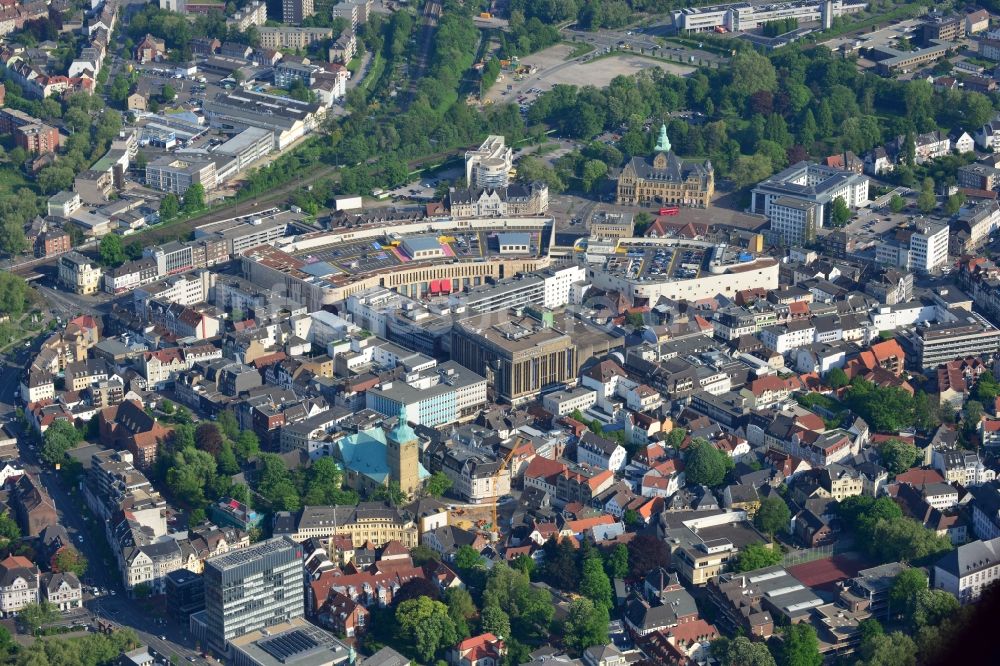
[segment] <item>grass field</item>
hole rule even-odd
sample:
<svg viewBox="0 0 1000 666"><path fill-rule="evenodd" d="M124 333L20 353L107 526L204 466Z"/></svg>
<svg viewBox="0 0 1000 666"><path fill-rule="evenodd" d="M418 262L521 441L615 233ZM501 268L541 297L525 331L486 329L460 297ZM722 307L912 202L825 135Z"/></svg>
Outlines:
<svg viewBox="0 0 1000 666"><path fill-rule="evenodd" d="M28 181L22 172L11 164L7 163L0 166L0 195L13 194L18 190L22 188L28 188L35 192L35 186L33 182Z"/></svg>

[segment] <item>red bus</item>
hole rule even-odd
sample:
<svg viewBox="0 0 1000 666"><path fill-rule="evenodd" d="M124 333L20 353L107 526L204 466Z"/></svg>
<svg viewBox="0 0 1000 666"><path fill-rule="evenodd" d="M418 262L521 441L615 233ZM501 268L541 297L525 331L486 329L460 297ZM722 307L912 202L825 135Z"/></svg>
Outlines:
<svg viewBox="0 0 1000 666"><path fill-rule="evenodd" d="M659 209L659 215L664 216L674 216L679 214L679 207L675 206L670 207L664 207Z"/></svg>

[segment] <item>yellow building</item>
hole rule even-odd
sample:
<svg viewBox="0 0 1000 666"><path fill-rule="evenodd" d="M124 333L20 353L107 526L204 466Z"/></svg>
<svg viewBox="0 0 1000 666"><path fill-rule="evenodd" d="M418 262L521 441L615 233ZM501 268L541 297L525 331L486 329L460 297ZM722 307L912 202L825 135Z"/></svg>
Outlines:
<svg viewBox="0 0 1000 666"><path fill-rule="evenodd" d="M634 157L622 170L617 182L617 202L621 204L639 204L643 203L680 205L707 208L714 193L714 169L710 161L684 160L674 155L663 124L653 158Z"/></svg>
<svg viewBox="0 0 1000 666"><path fill-rule="evenodd" d="M100 267L93 261L75 251L71 251L61 256L59 262L59 281L67 288L78 294L87 295L99 292L102 272Z"/></svg>

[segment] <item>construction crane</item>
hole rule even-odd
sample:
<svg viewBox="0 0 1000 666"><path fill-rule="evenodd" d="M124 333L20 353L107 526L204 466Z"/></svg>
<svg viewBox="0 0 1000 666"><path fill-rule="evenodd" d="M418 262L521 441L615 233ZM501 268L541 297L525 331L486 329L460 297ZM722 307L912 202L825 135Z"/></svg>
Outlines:
<svg viewBox="0 0 1000 666"><path fill-rule="evenodd" d="M493 481L494 499L492 515L493 525L493 529L499 539L500 531L498 521L498 513L499 497L498 490L499 480L504 470L509 464L513 456L517 446L512 443L510 452L509 452L493 477Z"/></svg>

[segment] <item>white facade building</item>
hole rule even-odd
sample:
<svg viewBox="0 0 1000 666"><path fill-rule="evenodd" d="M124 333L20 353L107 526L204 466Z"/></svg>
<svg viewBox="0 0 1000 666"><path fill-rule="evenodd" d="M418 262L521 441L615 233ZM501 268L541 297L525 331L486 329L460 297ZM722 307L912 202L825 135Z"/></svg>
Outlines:
<svg viewBox="0 0 1000 666"><path fill-rule="evenodd" d="M543 272L544 290L543 307L554 309L570 304L579 304L578 297L583 295L577 283L586 283L586 270L581 266L570 266L559 268L553 268Z"/></svg>
<svg viewBox="0 0 1000 666"><path fill-rule="evenodd" d="M477 150L467 151L465 155L466 169L466 181L469 188L488 188L505 187L509 182L509 173L512 167L513 154L511 148L505 145L505 137L497 135L490 135Z"/></svg>
<svg viewBox="0 0 1000 666"><path fill-rule="evenodd" d="M957 547L934 565L934 587L951 593L964 605L978 600L984 589L1000 578L1000 538L987 541L976 541Z"/></svg>

